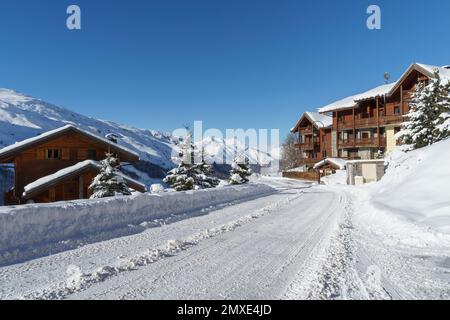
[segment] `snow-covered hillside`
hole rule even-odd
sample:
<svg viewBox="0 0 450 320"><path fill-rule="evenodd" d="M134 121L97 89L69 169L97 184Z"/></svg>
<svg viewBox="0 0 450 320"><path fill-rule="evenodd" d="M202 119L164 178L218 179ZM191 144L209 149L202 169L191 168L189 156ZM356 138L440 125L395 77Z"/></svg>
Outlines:
<svg viewBox="0 0 450 320"><path fill-rule="evenodd" d="M406 153L398 150L392 154L388 160L388 168L385 177L377 184L370 186L374 203L380 207L384 207L397 216L417 224L442 232L450 234L450 193L449 187L450 168L448 164L450 157L450 138L430 146Z"/></svg>
<svg viewBox="0 0 450 320"><path fill-rule="evenodd" d="M202 146L206 154L206 161L210 163L216 162L217 163L224 163L224 159L228 159L232 160L235 156L239 156L245 152L251 164L258 164L262 166L269 166L274 159L270 153L266 152L253 148L248 148L244 145L238 141L236 141L236 149L235 146L235 139L220 139L213 137L206 137L202 142Z"/></svg>
<svg viewBox="0 0 450 320"><path fill-rule="evenodd" d="M0 89L0 149L4 147L51 130L70 124L103 137L109 133L115 133L120 137L119 143L139 154L142 161L133 168L128 166L127 170L139 177L142 181L148 184L152 182L152 178L160 178L161 170L171 169L175 166L173 155L178 153L177 143L178 139L169 134L165 134L154 130L140 129L106 120L100 120L85 116L32 97L7 89ZM215 140L211 138L206 138L204 143L207 160L220 163L224 157L223 153L224 149L227 156L231 155L231 160L234 153L233 141L221 140ZM270 154L251 148L248 152L251 159L264 166L270 163L272 159ZM238 153L243 153L245 146L237 145ZM156 176L153 172L157 172Z"/></svg>
<svg viewBox="0 0 450 320"><path fill-rule="evenodd" d="M6 89L0 89L0 148L13 144L17 142L40 134L47 131L61 127L68 124L72 124L103 137L109 133L116 133L121 137L119 142L130 149L139 153L141 159L165 169L173 167L173 163L171 159L172 153L172 144L171 137L154 131L139 129L109 121L100 120L94 119L25 95Z"/></svg>

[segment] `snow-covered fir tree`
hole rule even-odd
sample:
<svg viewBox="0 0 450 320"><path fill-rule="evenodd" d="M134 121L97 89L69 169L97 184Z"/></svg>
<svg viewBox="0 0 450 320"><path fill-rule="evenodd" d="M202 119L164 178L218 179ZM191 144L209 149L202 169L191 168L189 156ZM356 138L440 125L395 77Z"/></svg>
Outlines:
<svg viewBox="0 0 450 320"><path fill-rule="evenodd" d="M199 156L197 148L192 142L192 136L188 130L186 130L187 133L180 146L181 151L179 155L179 161L180 163L178 167L170 171L163 181L168 184L177 191L185 191L195 189L213 188L217 186L220 181L212 175L213 173L211 166L205 162L203 149L201 157Z"/></svg>
<svg viewBox="0 0 450 320"><path fill-rule="evenodd" d="M397 137L410 149L418 149L432 144L449 136L449 126L450 122L448 114L450 114L449 83L441 81L438 71L435 71L435 79L431 80L428 85L423 82L419 82L411 97L410 106L410 110L406 117L406 121L402 124L402 129Z"/></svg>
<svg viewBox="0 0 450 320"><path fill-rule="evenodd" d="M248 157L247 159L246 157L243 161L238 158L235 158L231 166L230 177L229 183L233 185L239 184L243 184L249 182L249 178L252 174L252 171L249 165Z"/></svg>
<svg viewBox="0 0 450 320"><path fill-rule="evenodd" d="M194 189L193 168L193 166L182 161L177 168L170 171L164 179L163 181L171 186L174 190L179 191L185 191Z"/></svg>
<svg viewBox="0 0 450 320"><path fill-rule="evenodd" d="M204 150L202 150L202 154L200 162L194 165L195 174L193 178L194 178L194 184L200 188L204 189L207 188L213 188L218 186L220 182L221 181L217 178L213 176L213 171L212 166L207 163L204 158Z"/></svg>
<svg viewBox="0 0 450 320"><path fill-rule="evenodd" d="M132 195L128 187L125 183L123 179L119 174L119 162L117 158L111 153L107 153L105 159L101 161L101 167L100 172L94 179L89 188L92 192L91 199L95 198L99 198L112 197L119 195Z"/></svg>
<svg viewBox="0 0 450 320"><path fill-rule="evenodd" d="M168 172L168 173L163 181L171 186L174 190L179 191L185 191L194 189L194 168L193 164L194 158L194 153L195 147L192 142L192 136L188 128L186 126L186 134L179 146L180 148L179 158L175 160L180 162L179 163L178 167Z"/></svg>
<svg viewBox="0 0 450 320"><path fill-rule="evenodd" d="M435 134L438 140L442 140L450 137L450 81L447 79L441 80L440 93L441 100L438 103L438 107L440 115L436 121L436 129Z"/></svg>

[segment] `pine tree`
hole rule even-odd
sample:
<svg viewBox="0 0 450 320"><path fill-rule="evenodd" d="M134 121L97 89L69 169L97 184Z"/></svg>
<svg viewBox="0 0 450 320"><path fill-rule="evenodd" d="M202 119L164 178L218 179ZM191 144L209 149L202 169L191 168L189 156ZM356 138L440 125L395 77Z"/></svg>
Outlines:
<svg viewBox="0 0 450 320"><path fill-rule="evenodd" d="M91 199L98 198L113 197L119 195L132 195L128 187L125 183L120 175L119 166L119 162L117 158L111 153L107 153L105 159L101 161L101 167L100 172L94 179L89 188L92 192Z"/></svg>
<svg viewBox="0 0 450 320"><path fill-rule="evenodd" d="M192 176L193 174L193 168L191 164L187 164L182 161L177 168L170 171L163 181L171 186L174 190L179 191L185 191L194 189L194 180Z"/></svg>
<svg viewBox="0 0 450 320"><path fill-rule="evenodd" d="M446 80L441 80L440 95L440 99L438 103L439 115L438 119L436 121L436 130L435 134L438 140L442 140L450 137L450 81Z"/></svg>
<svg viewBox="0 0 450 320"><path fill-rule="evenodd" d="M178 161L180 162L177 168L169 171L167 175L163 181L171 186L174 190L179 191L185 191L194 189L195 183L193 176L195 175L194 160L194 151L195 147L192 143L192 137L188 127L186 127L186 134L182 141L180 145L180 150L179 157Z"/></svg>
<svg viewBox="0 0 450 320"><path fill-rule="evenodd" d="M200 188L202 189L209 188L213 188L218 186L220 182L221 181L217 178L213 176L213 171L211 165L207 164L205 160L202 151L202 159L200 163L196 164L195 164L194 168L195 172L194 179L194 184Z"/></svg>
<svg viewBox="0 0 450 320"><path fill-rule="evenodd" d="M178 167L170 171L164 180L164 182L169 184L174 189L177 191L183 191L195 189L213 188L217 186L220 181L212 175L213 173L211 166L207 164L204 158L204 150L202 150L201 160L199 162L195 163L196 159L198 161L198 150L192 142L192 138L190 133L187 129L187 134L183 140L183 142L180 146L181 150L180 155L180 163Z"/></svg>
<svg viewBox="0 0 450 320"><path fill-rule="evenodd" d="M244 184L248 182L249 182L249 178L252 174L252 170L249 166L249 162L247 157L244 161L239 161L239 159L235 158L231 166L230 177L229 183L233 185L240 184Z"/></svg>
<svg viewBox="0 0 450 320"><path fill-rule="evenodd" d="M428 85L422 82L418 83L415 90L412 95L410 103L410 111L406 116L407 120L403 123L402 128L398 136L404 144L408 145L410 149L418 149L432 144L443 139L443 137L448 136L448 127L446 127L447 119L445 116L449 109L448 84L442 85L438 71L435 71L435 79L431 81Z"/></svg>

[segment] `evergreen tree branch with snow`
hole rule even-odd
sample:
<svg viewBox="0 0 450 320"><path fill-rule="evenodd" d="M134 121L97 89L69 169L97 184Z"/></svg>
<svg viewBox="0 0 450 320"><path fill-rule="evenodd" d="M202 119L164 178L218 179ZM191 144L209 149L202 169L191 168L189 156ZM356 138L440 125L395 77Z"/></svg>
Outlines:
<svg viewBox="0 0 450 320"><path fill-rule="evenodd" d="M233 185L249 183L249 178L252 174L252 170L249 166L249 162L248 158L244 158L246 159L240 162L239 158L235 158L231 166L230 176L229 183Z"/></svg>
<svg viewBox="0 0 450 320"><path fill-rule="evenodd" d="M214 188L219 185L220 180L213 176L213 171L210 165L205 162L204 155L204 151L202 148L202 154L200 158L199 156L198 150L192 142L192 136L189 130L186 128L186 135L180 145L181 150L179 159L180 163L178 167L170 171L163 181L168 184L176 191L184 191L196 189Z"/></svg>
<svg viewBox="0 0 450 320"><path fill-rule="evenodd" d="M119 166L119 162L117 158L111 153L107 153L105 159L101 161L101 167L100 172L94 179L89 188L92 192L91 199L98 198L113 197L119 195L132 195L128 187L125 183L123 179L120 175Z"/></svg>
<svg viewBox="0 0 450 320"><path fill-rule="evenodd" d="M449 81L441 79L437 70L435 72L435 79L431 80L429 84L422 82L418 83L411 97L410 106L410 110L397 137L407 146L406 150L411 150L421 148L437 142L450 136L450 99L449 95L450 89L450 85Z"/></svg>

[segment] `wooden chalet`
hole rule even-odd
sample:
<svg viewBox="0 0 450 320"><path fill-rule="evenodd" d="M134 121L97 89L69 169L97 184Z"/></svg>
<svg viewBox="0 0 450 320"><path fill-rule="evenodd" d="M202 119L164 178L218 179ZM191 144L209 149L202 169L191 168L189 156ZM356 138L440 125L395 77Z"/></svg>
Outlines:
<svg viewBox="0 0 450 320"><path fill-rule="evenodd" d="M331 141L332 121L332 117L313 112L305 112L291 132L298 134L297 145L301 151L301 155L299 161L299 165L304 167L305 171L307 171L312 168L315 164L325 158L329 157L331 154Z"/></svg>
<svg viewBox="0 0 450 320"><path fill-rule="evenodd" d="M439 67L415 63L409 67L399 80L394 83L380 86L363 93L342 99L319 109L319 114L331 116L332 122L329 133L323 130L326 137L324 146L320 145L321 139L315 139L316 147L308 155L314 155L310 158L313 163L320 161L324 156L336 158L351 159L373 159L392 151L398 143L395 137L400 130L402 123L410 109L409 104L412 93L419 82L427 82L435 77L435 70L439 71L441 78L450 79L450 66ZM304 149L304 141L310 142L302 137L304 130L310 127L305 113L293 131L298 133L299 148ZM325 150L324 155L320 154L319 150Z"/></svg>
<svg viewBox="0 0 450 320"><path fill-rule="evenodd" d="M0 164L14 164L14 188L4 196L6 205L30 203L29 202L43 203L81 199L89 198L90 194L88 187L99 171L100 167L99 161L105 158L105 154L109 152L115 154L121 162L134 163L139 160L139 156L132 151L114 142L78 128L70 125L50 131L7 147L0 150ZM145 186L132 178L123 175L124 182L131 188L140 192L145 192Z"/></svg>

